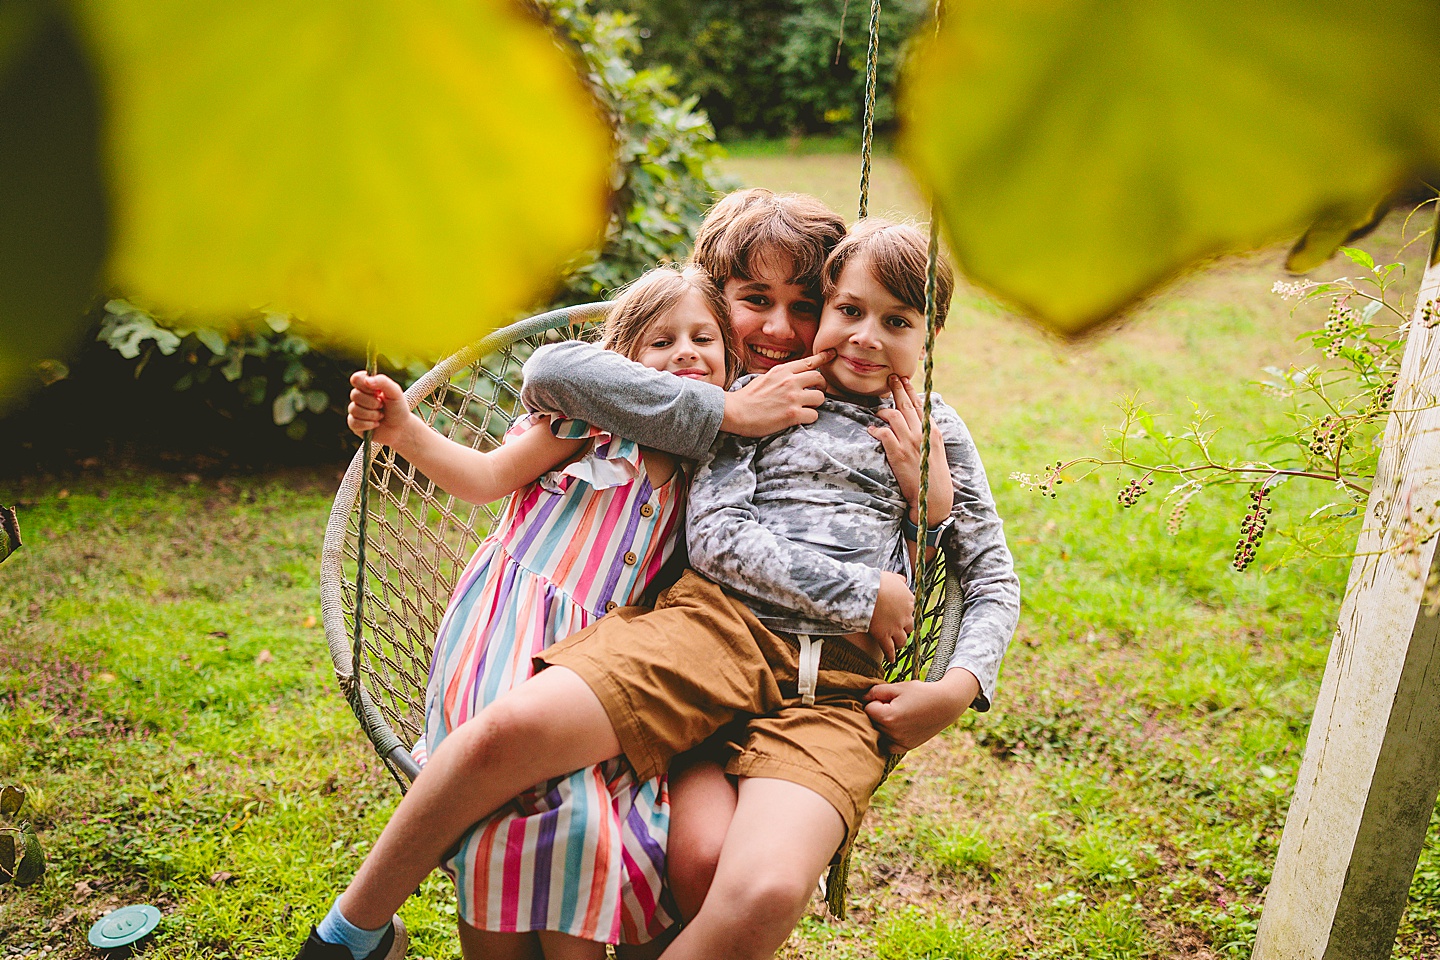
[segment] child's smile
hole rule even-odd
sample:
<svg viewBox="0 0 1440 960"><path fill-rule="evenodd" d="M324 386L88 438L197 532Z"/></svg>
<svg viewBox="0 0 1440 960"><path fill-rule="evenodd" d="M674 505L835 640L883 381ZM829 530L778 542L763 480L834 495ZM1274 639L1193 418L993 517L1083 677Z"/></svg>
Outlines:
<svg viewBox="0 0 1440 960"><path fill-rule="evenodd" d="M733 332L743 346L743 361L748 373L763 373L780 364L809 355L821 309L811 290L790 280L791 265L788 260L776 262L771 259L757 257L752 266L753 278L730 277L724 285L724 294L731 307Z"/></svg>
<svg viewBox="0 0 1440 960"><path fill-rule="evenodd" d="M637 361L645 366L687 378L707 381L723 387L726 382L726 362L724 342L719 324L702 294L692 287L678 303L646 329Z"/></svg>
<svg viewBox="0 0 1440 960"><path fill-rule="evenodd" d="M889 378L893 375L909 378L914 374L923 348L925 320L923 312L902 302L876 278L865 260L857 257L845 265L836 283L833 294L825 303L813 345L814 352L835 348L837 354L834 360L820 368L833 393L875 397L891 392Z"/></svg>

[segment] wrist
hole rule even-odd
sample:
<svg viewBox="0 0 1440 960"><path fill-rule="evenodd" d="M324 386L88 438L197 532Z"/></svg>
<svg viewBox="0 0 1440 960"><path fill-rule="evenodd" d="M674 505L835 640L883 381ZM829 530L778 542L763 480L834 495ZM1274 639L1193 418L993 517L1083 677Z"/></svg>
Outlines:
<svg viewBox="0 0 1440 960"><path fill-rule="evenodd" d="M921 542L923 533L923 541L926 546L937 547L943 535L953 522L953 518L947 515L938 524L928 527L923 531L913 519L902 518L901 525L902 532L907 540L917 543Z"/></svg>

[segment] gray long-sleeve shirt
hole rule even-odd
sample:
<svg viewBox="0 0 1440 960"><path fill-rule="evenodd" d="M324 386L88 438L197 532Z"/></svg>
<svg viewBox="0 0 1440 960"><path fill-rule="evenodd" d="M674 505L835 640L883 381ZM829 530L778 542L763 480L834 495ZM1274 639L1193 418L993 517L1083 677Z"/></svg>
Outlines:
<svg viewBox="0 0 1440 960"><path fill-rule="evenodd" d="M581 341L566 341L539 347L524 365L521 401L528 410L577 419L649 447L694 460L706 455L717 436L724 417L725 391L716 385L650 369L615 352Z"/></svg>
<svg viewBox="0 0 1440 960"><path fill-rule="evenodd" d="M866 429L885 424L873 411L888 399L869 405L829 399L819 407L817 421L758 440L722 434L691 485L687 530L691 565L744 599L760 620L773 629L822 636L866 631L876 603L882 569L908 575L909 562L899 523L909 509L879 442ZM1019 618L1019 584L979 457L967 430L954 410L936 400L932 416L943 436L954 489L953 525L945 543L957 558L964 601L960 635L947 668L966 667L980 682L978 709L987 709L1002 658Z"/></svg>
<svg viewBox="0 0 1440 960"><path fill-rule="evenodd" d="M716 443L724 413L724 391L712 385L655 371L590 343L568 341L539 348L525 364L521 399L528 409L581 420L639 443L691 459L705 458ZM941 426L955 494L953 525L945 541L959 561L965 600L961 633L949 666L969 669L981 683L980 709L987 709L1000 662L1018 620L1019 587L981 461L966 428L951 408L937 401L932 415ZM840 511L857 516L894 517L882 538L887 545L874 550L869 564L836 543L816 552L844 566L828 567L831 577L812 584L813 593L793 592L792 611L829 625L809 632L819 635L865 631L875 603L881 568L904 573L905 555L897 524L904 504L880 445L863 428L884 423L865 410L859 420L853 411L847 417L854 425L855 459L843 458L853 491L848 501L841 489L814 494L821 499L800 511L805 526L821 520L841 500ZM723 435L736 451L773 445L779 438L819 427L819 422L758 441ZM824 421L843 404L828 400L820 409ZM692 489L691 517L698 506Z"/></svg>

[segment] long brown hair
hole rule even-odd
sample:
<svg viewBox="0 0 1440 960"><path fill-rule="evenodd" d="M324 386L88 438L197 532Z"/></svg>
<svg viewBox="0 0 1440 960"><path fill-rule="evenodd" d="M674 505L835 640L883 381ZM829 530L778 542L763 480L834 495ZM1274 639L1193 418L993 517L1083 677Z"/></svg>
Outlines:
<svg viewBox="0 0 1440 960"><path fill-rule="evenodd" d="M692 290L699 292L718 325L725 355L725 386L744 371L741 349L731 327L729 306L720 290L705 272L695 267L679 268L663 266L651 270L622 289L614 301L603 327L601 345L636 361L644 350L646 332L654 322L670 311Z"/></svg>

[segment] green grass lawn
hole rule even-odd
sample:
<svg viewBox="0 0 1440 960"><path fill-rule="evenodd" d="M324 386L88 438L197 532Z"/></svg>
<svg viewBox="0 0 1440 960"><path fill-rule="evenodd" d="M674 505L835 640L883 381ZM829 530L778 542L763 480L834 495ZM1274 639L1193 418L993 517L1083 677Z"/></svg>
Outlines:
<svg viewBox="0 0 1440 960"><path fill-rule="evenodd" d="M970 716L911 756L881 790L856 846L849 921L836 923L814 908L782 955L793 958L1247 958L1348 568L1335 560L1239 573L1228 567L1244 495L1197 504L1177 537L1166 534L1160 488L1127 512L1116 505L1114 474L1064 486L1058 500L1043 500L1006 478L1061 457L1097 451L1117 398L1137 391L1159 408L1187 412L1192 398L1234 423L1275 428L1278 410L1249 383L1263 365L1301 356L1293 336L1318 318L1293 318L1268 288L1280 276L1276 254L1225 261L1174 286L1107 338L1067 347L1010 318L981 295L962 290L937 354L939 388L966 419L982 450L1024 585L1025 609L992 712ZM337 693L318 619L318 555L336 470L228 478L126 473L101 466L69 476L0 487L0 503L20 502L27 546L0 570L0 781L26 783L52 864L42 887L0 893L0 949L12 956L90 957L84 932L105 908L150 901L166 915L149 957L286 957L353 870L398 797ZM748 183L815 191L849 214L859 169L855 156L733 157L727 168ZM1400 958L1440 956L1440 836L1431 833L1396 950ZM432 878L403 911L417 938L411 956L454 957L453 910L444 878ZM892 160L878 163L875 209L921 210ZM1313 509L1324 493L1286 486L1274 522Z"/></svg>

